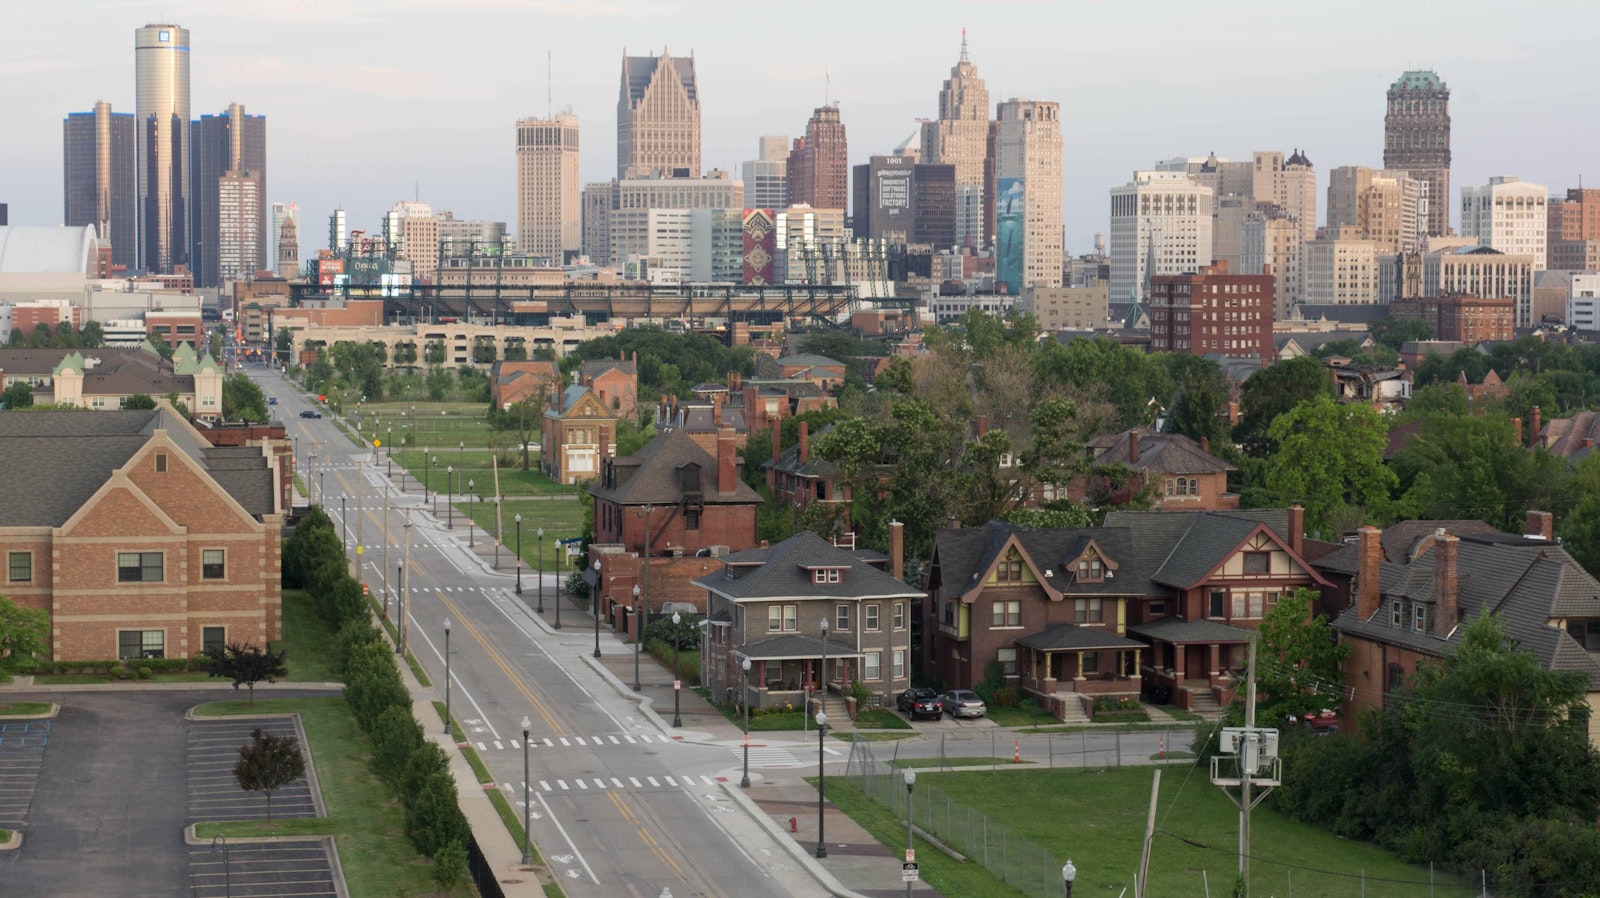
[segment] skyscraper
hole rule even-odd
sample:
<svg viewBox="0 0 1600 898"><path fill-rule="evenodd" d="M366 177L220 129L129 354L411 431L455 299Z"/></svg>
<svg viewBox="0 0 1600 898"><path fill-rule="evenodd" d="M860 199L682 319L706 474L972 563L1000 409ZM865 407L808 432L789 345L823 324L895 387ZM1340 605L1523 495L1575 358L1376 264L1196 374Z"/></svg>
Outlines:
<svg viewBox="0 0 1600 898"><path fill-rule="evenodd" d="M329 219L328 249L336 254L342 255L349 243L349 230L346 210L339 208L330 213Z"/></svg>
<svg viewBox="0 0 1600 898"><path fill-rule="evenodd" d="M1547 261L1548 233L1547 187L1510 176L1494 176L1486 185L1463 187L1461 191L1461 235L1507 254L1532 256L1534 271L1545 270Z"/></svg>
<svg viewBox="0 0 1600 898"><path fill-rule="evenodd" d="M271 204L271 214L268 237L269 243L268 260L282 278L294 278L299 269L299 243L298 239L299 219L298 204L291 202L276 202Z"/></svg>
<svg viewBox="0 0 1600 898"><path fill-rule="evenodd" d="M1327 197L1326 226L1331 233L1343 228L1355 228L1361 238L1379 242L1386 253L1411 253L1419 251L1427 212L1426 182L1413 179L1406 172L1377 170L1362 166L1343 166L1331 169Z"/></svg>
<svg viewBox="0 0 1600 898"><path fill-rule="evenodd" d="M849 172L845 129L836 106L826 105L815 109L807 124L804 138L796 140L788 158L787 173L787 205L808 205L817 209L848 209L848 192Z"/></svg>
<svg viewBox="0 0 1600 898"><path fill-rule="evenodd" d="M1026 288L1060 287L1063 273L1062 146L1058 103L1014 98L998 105L995 142L997 278L1005 283L1009 293L1016 295Z"/></svg>
<svg viewBox="0 0 1600 898"><path fill-rule="evenodd" d="M64 176L64 222L68 227L94 226L102 246L111 245L113 264L130 270L138 267L136 183L135 116L129 113L114 113L110 104L102 101L95 104L93 112L69 114L63 122Z"/></svg>
<svg viewBox="0 0 1600 898"><path fill-rule="evenodd" d="M983 192L986 178L985 169L990 127L989 96L985 83L969 59L966 35L963 30L960 56L939 94L939 119L922 124L921 162L928 164L946 164L954 166L959 208L968 213L957 217L957 240L979 247L984 245L986 236L983 231Z"/></svg>
<svg viewBox="0 0 1600 898"><path fill-rule="evenodd" d="M700 175L701 135L701 109L697 86L694 57L672 57L665 49L660 57L630 57L624 52L617 116L617 178L626 179L651 175L694 178Z"/></svg>
<svg viewBox="0 0 1600 898"><path fill-rule="evenodd" d="M1212 261L1213 237L1213 190L1178 171L1136 171L1130 184L1111 189L1110 296L1113 303L1147 298L1151 276L1195 273Z"/></svg>
<svg viewBox="0 0 1600 898"><path fill-rule="evenodd" d="M751 208L777 210L785 207L787 203L787 162L790 145L789 136L762 135L759 140L758 158L744 162L742 166L742 179L744 183L746 204Z"/></svg>
<svg viewBox="0 0 1600 898"><path fill-rule="evenodd" d="M1405 71L1387 92L1387 113L1385 118L1384 169L1407 171L1413 179L1427 181L1429 202L1426 230L1429 235L1449 234L1450 167L1451 163L1449 101L1450 91L1434 72L1423 70Z"/></svg>
<svg viewBox="0 0 1600 898"><path fill-rule="evenodd" d="M549 259L555 264L562 264L567 253L577 254L581 248L581 187L579 177L579 128L577 116L562 112L550 119L522 119L517 122L516 168L517 172L517 240L522 253Z"/></svg>
<svg viewBox="0 0 1600 898"><path fill-rule="evenodd" d="M267 254L267 220L266 117L246 114L244 106L233 102L222 114L202 116L191 125L192 180L189 192L192 217L190 258L196 286L219 286L231 278L246 277L269 265ZM225 184L228 192L227 224L224 228L222 194ZM246 188L241 182L246 179L255 181L254 188ZM253 227L243 220L244 216L254 218Z"/></svg>
<svg viewBox="0 0 1600 898"><path fill-rule="evenodd" d="M188 30L172 24L152 24L136 30L136 163L139 264L153 273L171 273L175 264L187 263L189 218L190 134L190 54Z"/></svg>

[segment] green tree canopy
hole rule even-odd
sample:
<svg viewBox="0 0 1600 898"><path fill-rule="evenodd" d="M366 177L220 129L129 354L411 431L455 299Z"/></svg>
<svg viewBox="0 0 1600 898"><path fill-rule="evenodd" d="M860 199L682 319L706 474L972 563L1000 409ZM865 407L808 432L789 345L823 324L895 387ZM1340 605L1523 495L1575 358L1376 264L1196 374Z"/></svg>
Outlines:
<svg viewBox="0 0 1600 898"><path fill-rule="evenodd" d="M89 320L84 324L79 333L79 343L86 348L100 348L104 342L104 333L103 326L97 320Z"/></svg>
<svg viewBox="0 0 1600 898"><path fill-rule="evenodd" d="M1308 531L1318 531L1330 537L1370 519L1382 519L1387 515L1391 492L1397 484L1395 475L1384 463L1383 454L1388 430L1380 414L1365 404L1341 405L1325 394L1319 394L1276 418L1265 436L1280 449L1266 461L1265 484L1278 505L1298 501L1305 506L1305 525Z"/></svg>
<svg viewBox="0 0 1600 898"><path fill-rule="evenodd" d="M1519 532L1529 509L1559 511L1571 493L1563 488L1565 464L1541 449L1529 450L1518 442L1511 420L1499 414L1468 416L1434 413L1422 418L1421 429L1396 456L1392 465L1403 493L1403 510L1417 517L1429 519L1478 519L1504 530Z"/></svg>
<svg viewBox="0 0 1600 898"><path fill-rule="evenodd" d="M223 381L222 412L224 419L255 421L264 421L268 419L266 398L263 390L244 372L236 372L227 376Z"/></svg>
<svg viewBox="0 0 1600 898"><path fill-rule="evenodd" d="M240 760L236 763L234 774L241 790L261 792L266 796L268 822L272 820L271 803L273 793L305 775L305 762L295 736L277 736L257 728L252 731L252 742L239 749Z"/></svg>
<svg viewBox="0 0 1600 898"><path fill-rule="evenodd" d="M1290 410L1315 397L1333 396L1330 375L1320 360L1310 356L1279 362L1256 373L1245 380L1240 390L1240 420L1234 431L1234 440L1242 445L1247 453L1260 457L1270 456L1278 446L1269 431L1274 421Z"/></svg>
<svg viewBox="0 0 1600 898"><path fill-rule="evenodd" d="M5 595L0 595L0 678L31 669L35 659L49 654L50 636L49 614L44 610L22 608Z"/></svg>
<svg viewBox="0 0 1600 898"><path fill-rule="evenodd" d="M1435 337L1432 327L1420 319L1399 319L1388 317L1371 322L1367 330L1375 342L1397 352L1409 341L1418 341L1431 340Z"/></svg>
<svg viewBox="0 0 1600 898"><path fill-rule="evenodd" d="M5 387L0 393L0 406L10 410L24 409L33 406L34 402L32 388L29 384L23 381L17 381Z"/></svg>
<svg viewBox="0 0 1600 898"><path fill-rule="evenodd" d="M1311 615L1316 591L1299 587L1281 596L1276 606L1267 612L1259 626L1258 669L1258 720L1281 721L1339 707L1343 699L1343 661L1349 654L1350 646L1337 640L1326 615Z"/></svg>

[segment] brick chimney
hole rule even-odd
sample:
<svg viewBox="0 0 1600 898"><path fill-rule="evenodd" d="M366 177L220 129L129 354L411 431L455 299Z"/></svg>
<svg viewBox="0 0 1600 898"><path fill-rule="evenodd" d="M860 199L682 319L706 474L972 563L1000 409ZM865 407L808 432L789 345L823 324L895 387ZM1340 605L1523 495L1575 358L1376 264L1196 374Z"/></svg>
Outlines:
<svg viewBox="0 0 1600 898"><path fill-rule="evenodd" d="M1443 528L1439 528L1435 537L1434 551L1435 565L1435 613L1433 635L1441 639L1447 638L1456 626L1458 616L1457 569L1458 539L1446 533Z"/></svg>
<svg viewBox="0 0 1600 898"><path fill-rule="evenodd" d="M1512 421L1514 429L1514 441L1519 446L1523 444L1523 420L1519 417L1514 417Z"/></svg>
<svg viewBox="0 0 1600 898"><path fill-rule="evenodd" d="M597 458L602 459L610 458L609 441L606 427L603 423L597 426L598 440Z"/></svg>
<svg viewBox="0 0 1600 898"><path fill-rule="evenodd" d="M1129 449L1130 463L1137 463L1139 460L1139 435L1137 430L1129 430Z"/></svg>
<svg viewBox="0 0 1600 898"><path fill-rule="evenodd" d="M1530 445L1538 442L1541 429L1541 420L1542 416L1540 407L1536 405L1532 407L1531 411L1530 432L1528 441Z"/></svg>
<svg viewBox="0 0 1600 898"><path fill-rule="evenodd" d="M1202 451L1209 454L1209 437L1203 435L1200 440L1200 447Z"/></svg>
<svg viewBox="0 0 1600 898"><path fill-rule="evenodd" d="M1293 502L1288 509L1288 526L1289 532L1287 536L1291 547L1297 555L1302 552L1304 511L1303 505L1298 502Z"/></svg>
<svg viewBox="0 0 1600 898"><path fill-rule="evenodd" d="M713 395L713 408L712 410L713 426L720 428L723 422L722 410L724 394L718 393Z"/></svg>
<svg viewBox="0 0 1600 898"><path fill-rule="evenodd" d="M1381 530L1370 525L1358 529L1358 571L1355 587L1358 619L1365 621L1371 619L1378 613L1381 602L1380 564L1382 556Z"/></svg>
<svg viewBox="0 0 1600 898"><path fill-rule="evenodd" d="M903 564L903 524L895 519L888 524L889 536L890 573L898 580L903 578L904 569Z"/></svg>
<svg viewBox="0 0 1600 898"><path fill-rule="evenodd" d="M946 529L956 530L961 529L961 520L955 516L949 516L946 520Z"/></svg>
<svg viewBox="0 0 1600 898"><path fill-rule="evenodd" d="M1551 512L1531 510L1526 513L1524 535L1548 541L1553 540L1553 517Z"/></svg>
<svg viewBox="0 0 1600 898"><path fill-rule="evenodd" d="M735 430L729 427L722 427L717 430L717 459L718 471L717 488L719 493L724 494L734 493L738 481L735 454Z"/></svg>
<svg viewBox="0 0 1600 898"><path fill-rule="evenodd" d="M808 461L809 455L808 422L803 421L799 422L798 463L804 466Z"/></svg>
<svg viewBox="0 0 1600 898"><path fill-rule="evenodd" d="M1236 426L1239 422L1240 415L1239 404L1237 400L1230 400L1228 404L1228 418L1230 426Z"/></svg>
<svg viewBox="0 0 1600 898"><path fill-rule="evenodd" d="M728 382L730 394L741 391L741 376L739 372L731 370L728 374Z"/></svg>
<svg viewBox="0 0 1600 898"><path fill-rule="evenodd" d="M988 429L987 416L978 416L976 421L977 435L980 439L985 435Z"/></svg>

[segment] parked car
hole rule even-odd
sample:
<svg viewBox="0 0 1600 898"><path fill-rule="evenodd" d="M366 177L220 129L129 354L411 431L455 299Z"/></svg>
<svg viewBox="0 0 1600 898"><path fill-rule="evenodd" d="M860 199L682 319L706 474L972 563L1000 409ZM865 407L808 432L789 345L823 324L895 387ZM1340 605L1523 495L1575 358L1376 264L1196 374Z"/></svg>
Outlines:
<svg viewBox="0 0 1600 898"><path fill-rule="evenodd" d="M931 688L910 688L897 695L897 709L913 720L923 716L939 719L944 714L939 694Z"/></svg>
<svg viewBox="0 0 1600 898"><path fill-rule="evenodd" d="M300 418L318 419L322 418L321 413L317 411L308 409L300 412Z"/></svg>
<svg viewBox="0 0 1600 898"><path fill-rule="evenodd" d="M986 715L986 706L983 700L974 692L970 690L959 689L946 692L940 698L942 712L956 718L965 717L978 718Z"/></svg>

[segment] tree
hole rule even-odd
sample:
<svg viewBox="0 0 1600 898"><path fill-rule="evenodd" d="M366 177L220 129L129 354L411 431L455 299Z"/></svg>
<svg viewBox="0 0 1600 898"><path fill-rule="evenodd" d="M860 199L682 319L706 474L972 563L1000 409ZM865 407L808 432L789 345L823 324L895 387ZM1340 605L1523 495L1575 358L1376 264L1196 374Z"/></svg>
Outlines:
<svg viewBox="0 0 1600 898"><path fill-rule="evenodd" d="M1326 615L1311 616L1315 591L1297 588L1281 596L1276 606L1265 614L1260 625L1257 675L1259 700L1258 716L1266 721L1296 719L1306 714L1337 707L1342 700L1343 683L1342 662L1350 652L1349 644L1337 642Z"/></svg>
<svg viewBox="0 0 1600 898"><path fill-rule="evenodd" d="M1249 376L1240 389L1240 420L1234 431L1234 440L1242 445L1247 453L1261 457L1270 456L1278 446L1267 433L1274 421L1288 411L1317 396L1332 396L1331 380L1327 371L1319 360L1308 355L1279 363Z"/></svg>
<svg viewBox="0 0 1600 898"><path fill-rule="evenodd" d="M225 645L213 646L204 650L203 655L208 661L208 671L212 677L231 678L236 691L242 684L249 690L249 703L253 706L253 690L256 683L265 681L270 683L288 675L285 651L268 648L264 650L254 645L233 642Z"/></svg>
<svg viewBox="0 0 1600 898"><path fill-rule="evenodd" d="M1539 447L1529 451L1517 439L1511 420L1499 414L1468 416L1433 414L1423 417L1421 429L1394 458L1393 467L1401 487L1406 510L1417 517L1433 519L1480 519L1498 528L1519 532L1527 510L1534 508L1557 511L1566 495L1582 496L1564 488L1565 464Z"/></svg>
<svg viewBox="0 0 1600 898"><path fill-rule="evenodd" d="M430 367L426 376L425 387L430 400L436 402L443 401L449 393L453 385L454 380L450 372L441 365L435 364Z"/></svg>
<svg viewBox="0 0 1600 898"><path fill-rule="evenodd" d="M30 408L34 403L33 398L32 387L26 382L18 380L12 383L0 392L0 404L3 408L12 410Z"/></svg>
<svg viewBox="0 0 1600 898"><path fill-rule="evenodd" d="M1266 461L1265 483L1276 504L1304 503L1306 529L1332 536L1372 518L1382 519L1387 512L1391 492L1397 484L1396 476L1384 463L1383 454L1387 433L1381 414L1364 404L1342 406L1323 393L1274 419L1265 436L1280 449Z"/></svg>
<svg viewBox="0 0 1600 898"><path fill-rule="evenodd" d="M42 609L29 609L18 606L8 597L0 594L0 678L30 669L35 659L48 653L50 636L50 622L48 612Z"/></svg>
<svg viewBox="0 0 1600 898"><path fill-rule="evenodd" d="M75 348L79 345L77 336L70 321L63 320L57 323L51 341L51 346L55 348Z"/></svg>
<svg viewBox="0 0 1600 898"><path fill-rule="evenodd" d="M86 348L100 348L104 342L104 332L103 327L96 319L85 322L79 333L79 343Z"/></svg>
<svg viewBox="0 0 1600 898"><path fill-rule="evenodd" d="M127 396L122 407L126 410L153 410L157 408L156 400L148 394L138 393Z"/></svg>
<svg viewBox="0 0 1600 898"><path fill-rule="evenodd" d="M1208 441L1212 452L1226 452L1231 444L1228 417L1229 383L1219 364L1213 360L1179 353L1164 353L1157 357L1164 363L1175 390L1169 408L1169 429L1199 442Z"/></svg>
<svg viewBox="0 0 1600 898"><path fill-rule="evenodd" d="M447 356L445 345L442 340L431 340L426 343L424 350L424 362L431 366L443 365Z"/></svg>
<svg viewBox="0 0 1600 898"><path fill-rule="evenodd" d="M1398 352L1406 342L1432 340L1434 336L1433 328L1421 319L1399 319L1387 317L1372 321L1368 327L1369 334L1376 343Z"/></svg>
<svg viewBox="0 0 1600 898"><path fill-rule="evenodd" d="M293 350L294 340L293 332L286 326L280 328L275 334L273 348L284 368L288 368L292 364L291 354Z"/></svg>
<svg viewBox="0 0 1600 898"><path fill-rule="evenodd" d="M233 771L241 790L265 793L267 804L267 819L270 824L272 793L305 775L305 762L299 748L298 740L293 736L277 736L257 728L252 731L252 742L239 749L240 758Z"/></svg>
<svg viewBox="0 0 1600 898"><path fill-rule="evenodd" d="M246 374L242 372L236 372L227 376L223 381L222 413L224 418L251 421L265 421L268 417L266 396L260 386Z"/></svg>
<svg viewBox="0 0 1600 898"><path fill-rule="evenodd" d="M222 359L224 346L222 335L214 331L210 337L208 343L208 351L211 357L217 359Z"/></svg>
<svg viewBox="0 0 1600 898"><path fill-rule="evenodd" d="M1558 518L1560 532L1567 551L1593 576L1600 576L1600 453L1589 453L1575 463L1565 492L1574 498L1567 514Z"/></svg>

